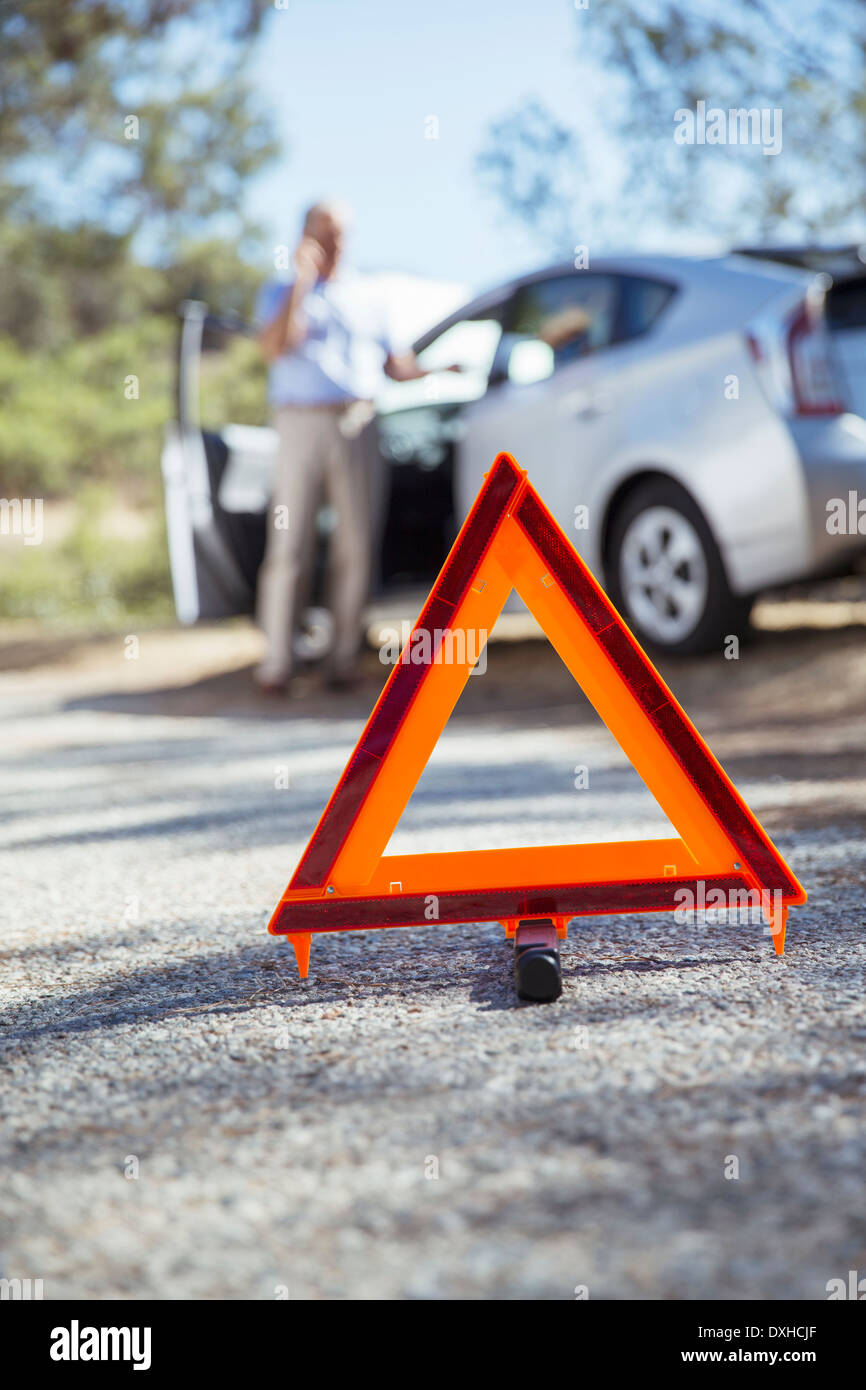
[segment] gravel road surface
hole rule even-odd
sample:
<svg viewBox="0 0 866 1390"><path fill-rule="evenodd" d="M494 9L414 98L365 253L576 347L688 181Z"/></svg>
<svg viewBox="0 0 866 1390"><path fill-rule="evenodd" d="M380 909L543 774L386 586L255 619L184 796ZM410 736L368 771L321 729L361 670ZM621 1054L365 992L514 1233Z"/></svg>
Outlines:
<svg viewBox="0 0 866 1390"><path fill-rule="evenodd" d="M342 934L314 941L310 980L299 983L290 949L264 928L376 695L383 671L371 655L363 688L349 696L321 695L312 679L285 705L265 705L249 692L254 635L242 628L187 634L142 632L137 660L120 637L97 642L4 640L2 768L2 1160L0 1276L43 1279L45 1298L575 1298L824 1298L827 1280L866 1269L866 1020L864 1016L866 816L866 648L862 623L791 628L769 607L766 626L735 662L713 657L665 667L669 682L810 892L809 904L790 913L787 956L777 960L760 925L678 926L667 916L575 921L564 949L564 997L553 1006L520 1005L513 994L510 951L497 925ZM474 678L391 845L395 851L450 849L669 833L665 819L549 650L537 642L492 647L487 674ZM575 766L589 768L589 789L574 789Z"/></svg>

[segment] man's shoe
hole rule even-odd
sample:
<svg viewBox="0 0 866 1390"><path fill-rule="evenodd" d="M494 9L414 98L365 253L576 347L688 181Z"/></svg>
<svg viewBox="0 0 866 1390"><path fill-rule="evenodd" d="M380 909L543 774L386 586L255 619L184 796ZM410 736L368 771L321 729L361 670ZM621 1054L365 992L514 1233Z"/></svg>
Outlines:
<svg viewBox="0 0 866 1390"><path fill-rule="evenodd" d="M326 686L328 690L337 693L346 693L358 689L362 683L361 678L356 672L331 672L326 679Z"/></svg>
<svg viewBox="0 0 866 1390"><path fill-rule="evenodd" d="M288 693L290 683L288 679L281 681L264 680L255 676L254 681L257 691L262 695L270 698L283 696Z"/></svg>

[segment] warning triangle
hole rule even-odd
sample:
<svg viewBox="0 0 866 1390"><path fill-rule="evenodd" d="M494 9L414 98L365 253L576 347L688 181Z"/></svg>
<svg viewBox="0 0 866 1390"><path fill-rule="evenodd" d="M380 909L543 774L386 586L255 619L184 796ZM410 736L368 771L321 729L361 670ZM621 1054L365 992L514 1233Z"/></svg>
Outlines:
<svg viewBox="0 0 866 1390"><path fill-rule="evenodd" d="M552 919L561 937L573 916L672 910L686 901L697 907L760 905L772 931L776 952L783 953L787 907L805 902L806 894L513 458L503 453L495 461L273 916L268 931L291 939L302 976L307 974L311 935L321 931L499 920L511 936L520 920ZM511 589L515 588L667 816L679 838L408 855L384 855L387 844Z"/></svg>

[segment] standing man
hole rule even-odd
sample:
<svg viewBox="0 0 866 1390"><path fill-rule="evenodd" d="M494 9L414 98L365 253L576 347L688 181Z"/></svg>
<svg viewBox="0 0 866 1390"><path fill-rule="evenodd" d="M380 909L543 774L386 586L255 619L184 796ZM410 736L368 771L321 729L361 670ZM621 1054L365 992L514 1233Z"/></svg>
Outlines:
<svg viewBox="0 0 866 1390"><path fill-rule="evenodd" d="M259 341L269 366L269 398L278 434L278 461L265 555L258 585L258 620L267 637L268 651L256 677L261 690L272 693L286 689L292 675L292 638L315 554L315 521L320 495L323 490L337 518L330 540L329 576L335 633L329 676L332 687L346 687L353 682L370 568L370 532L366 481L355 437L373 414L373 399L384 371L396 381L423 377L412 352L396 352L388 330L384 308L371 282L342 268L345 219L337 204L321 202L308 209L294 258L295 278L290 284L265 284L258 301Z"/></svg>

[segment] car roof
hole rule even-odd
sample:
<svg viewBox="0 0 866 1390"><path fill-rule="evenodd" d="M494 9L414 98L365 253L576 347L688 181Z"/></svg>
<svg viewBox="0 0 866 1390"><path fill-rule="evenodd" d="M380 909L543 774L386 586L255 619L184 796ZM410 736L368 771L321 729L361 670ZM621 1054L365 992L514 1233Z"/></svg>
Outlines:
<svg viewBox="0 0 866 1390"><path fill-rule="evenodd" d="M749 297L770 297L774 292L802 288L814 280L814 273L787 264L735 254L712 256L681 256L666 254L626 254L592 259L585 271L576 268L572 261L557 262L502 283L484 292L455 311L420 337L414 346L418 352L451 325L494 308L520 288L558 275L613 274L653 278L680 288L691 288L728 295L736 292Z"/></svg>
<svg viewBox="0 0 866 1390"><path fill-rule="evenodd" d="M829 273L837 283L851 279L861 279L866 277L866 245L858 242L832 245L807 244L768 246L747 246L736 248L734 253L751 258L767 260L805 268L812 271Z"/></svg>

